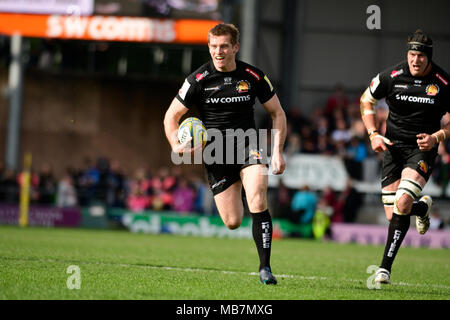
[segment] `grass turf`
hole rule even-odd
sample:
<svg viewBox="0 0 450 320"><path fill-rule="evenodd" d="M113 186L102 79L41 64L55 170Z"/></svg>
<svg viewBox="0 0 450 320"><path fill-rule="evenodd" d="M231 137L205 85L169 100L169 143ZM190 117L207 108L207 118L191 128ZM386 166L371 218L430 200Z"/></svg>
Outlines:
<svg viewBox="0 0 450 320"><path fill-rule="evenodd" d="M384 247L379 246L367 246L296 239L285 239L274 241L272 248L272 269L278 280L278 286L267 286L260 284L257 269L259 263L253 239L229 239L166 235L135 234L125 231L117 231L50 228L21 228L13 226L0 226L0 299L6 300L71 299L81 300L98 299L201 300L375 300L402 300L409 299L432 300L450 300L450 250L402 247L393 268L392 283L377 290L368 290L366 280L372 274L366 273L367 267L380 263ZM71 274L66 272L71 264L80 267L81 289L68 290L67 281Z"/></svg>

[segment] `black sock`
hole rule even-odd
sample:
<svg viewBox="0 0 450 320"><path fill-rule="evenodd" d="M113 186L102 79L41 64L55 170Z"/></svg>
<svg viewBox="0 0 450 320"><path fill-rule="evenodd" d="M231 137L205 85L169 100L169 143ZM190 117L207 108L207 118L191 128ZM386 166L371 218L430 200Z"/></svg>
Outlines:
<svg viewBox="0 0 450 320"><path fill-rule="evenodd" d="M407 232L409 228L410 224L410 215L399 215L394 213L390 222L388 230L388 235L382 262L380 267L386 269L390 272L396 255Z"/></svg>
<svg viewBox="0 0 450 320"><path fill-rule="evenodd" d="M272 220L268 209L264 211L259 213L250 213L253 219L252 230L254 241L256 245L260 261L259 271L260 270L267 267L270 269L270 256L271 252L272 232Z"/></svg>
<svg viewBox="0 0 450 320"><path fill-rule="evenodd" d="M424 217L428 209L428 205L424 202L422 201L418 201L420 202L414 202L411 210L410 215L415 215L420 217Z"/></svg>

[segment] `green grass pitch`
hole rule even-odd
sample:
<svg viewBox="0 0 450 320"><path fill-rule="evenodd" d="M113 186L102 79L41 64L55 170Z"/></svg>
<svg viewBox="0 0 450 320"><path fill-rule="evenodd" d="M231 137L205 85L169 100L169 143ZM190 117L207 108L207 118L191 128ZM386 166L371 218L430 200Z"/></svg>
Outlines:
<svg viewBox="0 0 450 320"><path fill-rule="evenodd" d="M450 300L450 250L402 247L393 268L392 284L376 289L368 290L367 279L372 275L366 272L368 266L379 264L384 247L293 239L274 240L272 248L272 268L279 281L277 286L260 285L257 273L258 259L253 240L191 237L186 236L134 234L127 231L93 230L53 228L21 228L14 226L0 226L0 300L40 299L55 300L125 299L168 300L382 300L418 299L423 300ZM66 272L71 265L79 266L80 289L68 289L68 279L75 274Z"/></svg>

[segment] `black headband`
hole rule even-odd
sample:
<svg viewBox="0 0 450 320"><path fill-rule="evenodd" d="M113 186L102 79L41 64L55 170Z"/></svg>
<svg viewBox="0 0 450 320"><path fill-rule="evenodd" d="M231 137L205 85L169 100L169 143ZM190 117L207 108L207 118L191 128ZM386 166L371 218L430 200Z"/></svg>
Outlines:
<svg viewBox="0 0 450 320"><path fill-rule="evenodd" d="M418 51L423 53L427 55L428 59L431 60L432 56L433 47L432 45L428 45L420 42L414 41L410 41L412 42L408 42L408 51L411 50Z"/></svg>

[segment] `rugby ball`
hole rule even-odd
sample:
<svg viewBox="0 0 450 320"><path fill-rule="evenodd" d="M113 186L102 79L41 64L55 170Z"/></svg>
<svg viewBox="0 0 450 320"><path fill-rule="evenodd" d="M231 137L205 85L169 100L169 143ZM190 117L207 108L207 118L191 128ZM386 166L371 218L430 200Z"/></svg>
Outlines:
<svg viewBox="0 0 450 320"><path fill-rule="evenodd" d="M205 127L203 123L200 119L193 117L189 117L182 122L179 127L178 132L178 139L180 143L184 143L189 137L192 137L191 144L191 148L195 147L200 144L205 145L207 140L207 132Z"/></svg>

